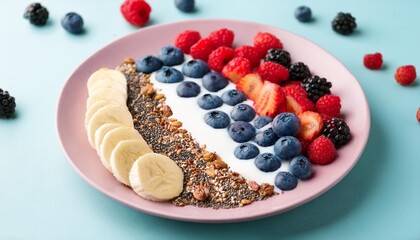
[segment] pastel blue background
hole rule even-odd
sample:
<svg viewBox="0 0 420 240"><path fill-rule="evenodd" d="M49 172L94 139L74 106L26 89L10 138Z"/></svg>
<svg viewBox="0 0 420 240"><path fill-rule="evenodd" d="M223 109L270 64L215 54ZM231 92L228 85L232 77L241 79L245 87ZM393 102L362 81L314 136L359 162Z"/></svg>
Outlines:
<svg viewBox="0 0 420 240"><path fill-rule="evenodd" d="M415 0L395 1L326 1L231 0L227 1L196 0L198 11L191 14L180 13L174 6L172 0L148 0L153 9L149 26L181 20L200 18L220 18L253 21L272 25L289 30L309 39L327 50L343 62L361 83L370 106L372 124L369 141L361 158L350 174L332 189L318 198L298 208L276 216L256 221L230 224L196 224L163 219L138 212L112 200L88 185L71 166L59 144L55 125L56 106L60 92L67 79L80 63L108 43L137 30L124 21L119 11L121 1L80 0L64 1L42 0L50 12L49 24L41 28L30 25L22 16L25 8L32 1L12 0L0 0L0 88L7 90L17 99L17 117L13 119L0 119L0 239L252 239L420 239L420 126L415 116L420 104L420 78L413 86L403 87L394 82L393 74L398 65L414 64L420 70L420 58L418 14L420 2ZM347 37L336 34L331 30L330 22L339 11L351 12L357 19L357 33ZM70 10L82 14L86 24L86 34L75 36L64 31L60 24L60 18ZM384 57L384 69L377 71L368 70L362 66L363 54L380 51ZM292 15L298 5L309 5L313 11L314 21L306 24L299 23Z"/></svg>

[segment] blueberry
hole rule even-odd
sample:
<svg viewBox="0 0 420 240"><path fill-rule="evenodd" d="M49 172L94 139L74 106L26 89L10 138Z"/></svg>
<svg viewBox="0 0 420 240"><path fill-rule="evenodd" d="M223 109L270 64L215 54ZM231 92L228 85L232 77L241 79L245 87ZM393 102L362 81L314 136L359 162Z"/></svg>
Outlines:
<svg viewBox="0 0 420 240"><path fill-rule="evenodd" d="M175 0L175 5L180 11L185 12L190 12L194 11L195 4L195 0Z"/></svg>
<svg viewBox="0 0 420 240"><path fill-rule="evenodd" d="M301 146L300 141L296 138L292 136L282 136L284 137L280 137L274 145L274 153L281 159L285 160L289 160L296 156L300 154L301 150Z"/></svg>
<svg viewBox="0 0 420 240"><path fill-rule="evenodd" d="M138 72L147 73L151 73L158 70L162 67L163 64L161 60L154 56L150 55L146 56L137 60L136 63L136 68Z"/></svg>
<svg viewBox="0 0 420 240"><path fill-rule="evenodd" d="M61 24L64 29L69 32L75 34L82 33L83 31L83 24L84 26L83 18L78 14L74 12L68 12L61 20Z"/></svg>
<svg viewBox="0 0 420 240"><path fill-rule="evenodd" d="M271 117L265 116L258 116L254 121L254 125L256 129L259 129L265 126L271 122L272 122L273 119Z"/></svg>
<svg viewBox="0 0 420 240"><path fill-rule="evenodd" d="M217 72L210 72L203 76L202 83L204 88L211 92L216 92L224 88L228 85L229 82L221 73Z"/></svg>
<svg viewBox="0 0 420 240"><path fill-rule="evenodd" d="M185 76L193 78L201 78L210 71L210 69L206 62L202 60L198 59L193 59L183 64L182 68L182 72Z"/></svg>
<svg viewBox="0 0 420 240"><path fill-rule="evenodd" d="M165 66L156 72L156 80L163 83L175 83L183 81L184 77L182 73L176 69L171 67L167 67Z"/></svg>
<svg viewBox="0 0 420 240"><path fill-rule="evenodd" d="M291 159L289 166L289 172L297 178L303 180L310 178L312 174L312 167L310 162L307 157L306 157L302 155L299 155Z"/></svg>
<svg viewBox="0 0 420 240"><path fill-rule="evenodd" d="M254 109L250 106L246 104L238 104L234 106L231 112L231 118L236 121L242 121L249 122L253 120L256 115L256 113Z"/></svg>
<svg viewBox="0 0 420 240"><path fill-rule="evenodd" d="M223 105L223 101L219 96L210 94L205 94L198 98L197 102L200 107L201 108L206 110L213 109L217 108Z"/></svg>
<svg viewBox="0 0 420 240"><path fill-rule="evenodd" d="M280 168L281 164L281 160L278 157L271 153L264 153L257 156L254 162L255 166L260 170L264 172L271 172L275 171Z"/></svg>
<svg viewBox="0 0 420 240"><path fill-rule="evenodd" d="M299 131L301 127L301 123L299 118L294 114L289 112L285 112L276 116L273 121L272 126L274 131L279 137L284 136L295 136Z"/></svg>
<svg viewBox="0 0 420 240"><path fill-rule="evenodd" d="M225 92L221 96L224 102L225 103L231 106L233 106L246 100L247 99L245 95L241 92L237 90L233 89Z"/></svg>
<svg viewBox="0 0 420 240"><path fill-rule="evenodd" d="M200 91L200 87L197 83L190 81L185 81L183 82L182 82L177 86L176 91L178 95L178 96L183 97L189 98L190 97L195 97L199 95Z"/></svg>
<svg viewBox="0 0 420 240"><path fill-rule="evenodd" d="M311 20L312 14L311 9L309 7L305 6L301 6L297 8L294 13L295 17L301 22L307 22Z"/></svg>
<svg viewBox="0 0 420 240"><path fill-rule="evenodd" d="M256 134L256 130L255 130L254 126L247 122L241 121L237 121L229 125L228 129L228 133L231 138L236 142L241 143L246 142L254 138Z"/></svg>
<svg viewBox="0 0 420 240"><path fill-rule="evenodd" d="M211 111L205 114L204 119L205 123L212 127L216 129L219 129L228 127L230 123L230 119L228 115L224 112L216 110L212 111Z"/></svg>
<svg viewBox="0 0 420 240"><path fill-rule="evenodd" d="M255 142L260 146L265 147L274 145L279 138L274 132L272 128L268 128L268 129L258 133L255 138Z"/></svg>
<svg viewBox="0 0 420 240"><path fill-rule="evenodd" d="M234 154L236 158L243 160L251 159L257 157L259 154L259 148L253 144L251 143L242 143L236 147L234 151Z"/></svg>
<svg viewBox="0 0 420 240"><path fill-rule="evenodd" d="M298 182L297 178L289 172L281 171L276 175L275 180L275 186L280 189L284 191L292 190L297 187Z"/></svg>
<svg viewBox="0 0 420 240"><path fill-rule="evenodd" d="M163 62L163 65L170 66L178 65L184 62L184 54L181 49L171 45L162 47L157 57Z"/></svg>

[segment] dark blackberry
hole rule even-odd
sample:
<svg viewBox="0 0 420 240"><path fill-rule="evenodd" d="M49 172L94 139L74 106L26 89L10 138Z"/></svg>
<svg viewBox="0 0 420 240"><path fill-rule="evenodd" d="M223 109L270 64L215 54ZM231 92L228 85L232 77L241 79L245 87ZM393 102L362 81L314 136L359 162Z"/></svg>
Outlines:
<svg viewBox="0 0 420 240"><path fill-rule="evenodd" d="M351 137L350 129L347 124L343 119L339 118L332 118L328 120L327 121L324 126L322 132L322 134L330 139L334 144L336 148L340 148L342 146L346 144L350 141Z"/></svg>
<svg viewBox="0 0 420 240"><path fill-rule="evenodd" d="M310 70L309 69L307 65L306 65L302 62L298 62L293 64L289 67L289 80L302 80L306 78L311 76Z"/></svg>
<svg viewBox="0 0 420 240"><path fill-rule="evenodd" d="M332 27L334 31L340 34L344 35L348 35L352 33L357 26L355 19L350 13L347 13L339 12L332 22Z"/></svg>
<svg viewBox="0 0 420 240"><path fill-rule="evenodd" d="M308 96L314 103L321 97L327 94L331 94L330 88L332 87L332 83L323 78L320 77L316 75L303 79L301 85L301 86L306 92Z"/></svg>
<svg viewBox="0 0 420 240"><path fill-rule="evenodd" d="M30 23L35 25L40 26L45 25L48 19L49 15L49 14L48 10L39 3L32 3L27 7L23 16L25 17L23 18L29 19Z"/></svg>
<svg viewBox="0 0 420 240"><path fill-rule="evenodd" d="M15 98L9 95L9 94L7 91L3 91L0 87L0 116L5 116L8 118L12 116L15 111L16 104L15 102Z"/></svg>
<svg viewBox="0 0 420 240"><path fill-rule="evenodd" d="M291 61L290 53L284 50L276 48L272 48L267 51L265 58L266 61L271 61L282 65L286 67L287 68L289 68Z"/></svg>

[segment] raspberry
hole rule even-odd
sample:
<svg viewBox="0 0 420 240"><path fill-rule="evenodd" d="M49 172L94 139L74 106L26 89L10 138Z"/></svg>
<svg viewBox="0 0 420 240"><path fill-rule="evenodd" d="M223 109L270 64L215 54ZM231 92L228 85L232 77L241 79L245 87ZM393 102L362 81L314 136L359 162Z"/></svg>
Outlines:
<svg viewBox="0 0 420 240"><path fill-rule="evenodd" d="M240 79L252 71L250 65L249 60L245 58L237 57L238 58L234 58L226 64L222 70L222 74L228 79L235 84L239 82Z"/></svg>
<svg viewBox="0 0 420 240"><path fill-rule="evenodd" d="M318 136L309 146L307 152L308 157L311 162L315 164L325 165L330 163L333 162L336 157L336 150L334 146L334 145L330 139L324 136Z"/></svg>
<svg viewBox="0 0 420 240"><path fill-rule="evenodd" d="M150 5L145 1L143 0L126 0L121 4L120 9L121 12L124 18L131 24L135 26L141 27L143 26L149 21L151 9Z"/></svg>
<svg viewBox="0 0 420 240"><path fill-rule="evenodd" d="M397 69L394 76L397 82L402 85L404 86L409 85L414 82L414 81L416 78L416 70L414 66L412 65L405 65L407 66L402 66L398 68Z"/></svg>
<svg viewBox="0 0 420 240"><path fill-rule="evenodd" d="M284 81L288 80L289 76L289 74L288 69L281 65L273 62L268 61L261 64L260 65L257 70L257 73L261 76L263 80L266 80L276 84L278 84L282 81Z"/></svg>
<svg viewBox="0 0 420 240"><path fill-rule="evenodd" d="M266 32L260 32L256 34L253 41L254 47L258 48L260 52L261 55L264 56L270 48L277 48L281 49L284 47L283 46L280 40L275 36L270 33Z"/></svg>
<svg viewBox="0 0 420 240"><path fill-rule="evenodd" d="M217 30L210 33L208 38L212 40L213 41L216 48L221 46L232 47L232 44L234 40L234 32L231 30L226 28L222 28L222 29Z"/></svg>
<svg viewBox="0 0 420 240"><path fill-rule="evenodd" d="M195 59L200 59L207 62L209 56L214 49L215 48L214 44L212 40L207 38L202 38L190 48L190 52L191 56Z"/></svg>
<svg viewBox="0 0 420 240"><path fill-rule="evenodd" d="M340 113L341 105L341 100L339 96L331 95L326 95L322 97L317 100L316 104L316 108L318 112L318 113L327 115L333 117L338 117Z"/></svg>
<svg viewBox="0 0 420 240"><path fill-rule="evenodd" d="M311 142L311 141L306 140L298 138L299 142L300 140L301 146L301 150L300 155L305 155L307 152L309 146Z"/></svg>
<svg viewBox="0 0 420 240"><path fill-rule="evenodd" d="M375 53L373 54L367 54L364 56L363 63L366 68L374 70L376 69L380 69L382 65L383 61L382 58L382 54L380 53Z"/></svg>
<svg viewBox="0 0 420 240"><path fill-rule="evenodd" d="M246 58L250 61L251 67L257 67L260 63L261 60L260 53L255 47L251 46L244 45L235 49L235 57L242 57Z"/></svg>
<svg viewBox="0 0 420 240"><path fill-rule="evenodd" d="M197 31L191 30L187 30L181 33L176 37L174 45L182 50L184 53L189 54L190 52L190 48L201 39L201 36L199 32Z"/></svg>
<svg viewBox="0 0 420 240"><path fill-rule="evenodd" d="M420 107L417 111L416 116L417 119L420 124Z"/></svg>
<svg viewBox="0 0 420 240"><path fill-rule="evenodd" d="M231 48L222 46L213 51L209 56L208 60L208 64L211 69L215 71L221 72L223 68L228 62L234 58L235 53L233 49Z"/></svg>
<svg viewBox="0 0 420 240"><path fill-rule="evenodd" d="M331 120L333 117L325 114L320 113L322 120L323 124L326 125L327 121Z"/></svg>

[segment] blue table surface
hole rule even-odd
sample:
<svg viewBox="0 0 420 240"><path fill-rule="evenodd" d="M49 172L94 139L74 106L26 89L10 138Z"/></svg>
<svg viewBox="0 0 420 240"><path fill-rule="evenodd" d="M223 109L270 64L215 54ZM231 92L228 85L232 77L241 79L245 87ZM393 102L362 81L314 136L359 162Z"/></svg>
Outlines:
<svg viewBox="0 0 420 240"><path fill-rule="evenodd" d="M148 27L181 20L207 18L218 18L254 21L289 30L309 39L336 56L356 76L364 90L371 110L371 125L370 136L364 152L356 166L340 183L318 198L293 210L266 219L230 224L204 224L181 222L150 216L114 201L90 186L73 169L61 148L56 131L56 107L61 90L71 73L87 58L104 46L139 29L127 24L118 10L122 1L79 0L67 1L42 0L50 13L50 19L46 27L33 27L21 16L30 1L14 0L0 0L0 88L7 90L17 99L17 113L14 119L0 119L0 239L256 239L420 239L420 153L420 126L415 116L420 104L420 78L411 86L405 88L394 81L394 72L398 66L411 64L420 68L420 57L418 15L420 1L413 0L397 1L338 1L318 0L278 1L272 0L250 1L232 0L228 1L196 0L197 12L187 14L177 11L172 1L148 0L153 9ZM330 22L339 11L349 12L357 18L357 32L350 36L342 36L332 32ZM85 21L86 34L70 35L60 25L61 16L70 11L81 13ZM377 71L367 70L362 63L364 54L380 51L384 57L384 68ZM303 24L294 19L293 11L300 5L311 6L315 21Z"/></svg>

